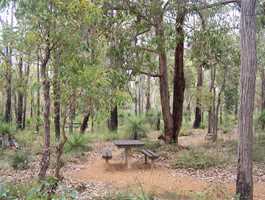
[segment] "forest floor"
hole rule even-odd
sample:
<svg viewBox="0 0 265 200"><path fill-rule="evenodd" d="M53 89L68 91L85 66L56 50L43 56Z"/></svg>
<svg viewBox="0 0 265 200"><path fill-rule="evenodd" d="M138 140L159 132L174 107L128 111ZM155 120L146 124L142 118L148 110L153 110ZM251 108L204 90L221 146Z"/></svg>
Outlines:
<svg viewBox="0 0 265 200"><path fill-rule="evenodd" d="M205 138L204 130L191 130L192 134L188 136L180 136L179 141L182 147L186 147L197 152L202 148L209 154L220 152L224 155L229 154L233 158L223 165L202 169L183 168L173 167L176 160L182 155L186 148L179 150L176 145L160 145L160 147L153 146L153 149L160 155L159 159L155 161L155 165L151 167L150 164L144 164L144 156L134 150L129 160L129 167L127 168L123 163L123 149L119 149L110 141L97 141L91 143L93 150L76 155L65 155L66 164L61 171L65 178L61 186L77 190L79 195L79 200L88 200L103 199L102 197L122 192L136 194L143 192L154 194L158 199L167 200L206 200L210 199L218 200L231 199L234 193L236 178L236 144L233 142L237 140L236 131L225 134L219 134L218 144L210 145L206 143ZM22 183L33 180L37 176L39 167L40 153L31 160L28 170L14 170L7 166L0 168L0 181ZM265 200L265 195L264 191L265 185L265 168L264 164L255 162L253 169L254 191L254 200ZM101 155L102 150L107 147L113 151L113 159L107 164L102 160ZM157 144L157 137L160 132L151 132L145 141L150 143ZM48 174L53 174L54 162L52 159L51 164ZM225 149L232 144L233 151L226 151ZM262 145L262 152L264 150Z"/></svg>
<svg viewBox="0 0 265 200"><path fill-rule="evenodd" d="M135 153L130 157L128 169L123 163L123 151L118 149L110 142L99 142L94 144L93 151L88 154L88 160L84 162L73 164L65 168L64 173L71 182L79 183L83 183L87 181L91 181L108 185L119 190L143 191L158 195L164 199L175 199L174 193L179 194L186 200L185 196L190 196L193 192L198 194L204 192L213 193L215 199L226 199L233 195L235 186L236 174L236 165L234 164L227 165L224 167L214 167L203 170L181 169L173 169L170 162L173 161L168 157L162 156L159 160L155 162L155 166L145 165L143 156ZM255 166L254 169L254 180L255 184L254 195L254 200L265 200L265 195L264 191L265 183L265 170ZM190 136L180 137L180 144L184 146L199 146L205 143L204 134L193 134ZM101 150L106 147L111 148L113 152L113 158L108 165L101 158ZM221 136L224 141L236 139L237 137L235 133L231 134ZM149 135L150 139L156 140L158 133L155 132Z"/></svg>

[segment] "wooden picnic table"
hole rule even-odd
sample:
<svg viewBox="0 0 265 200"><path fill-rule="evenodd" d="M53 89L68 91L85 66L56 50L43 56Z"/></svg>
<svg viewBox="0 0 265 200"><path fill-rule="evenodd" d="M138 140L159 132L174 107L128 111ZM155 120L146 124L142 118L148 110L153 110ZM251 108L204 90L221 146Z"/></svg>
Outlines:
<svg viewBox="0 0 265 200"><path fill-rule="evenodd" d="M132 148L138 148L144 146L144 143L142 141L138 140L133 140L130 139L126 140L115 140L113 143L119 148L124 148L125 152L124 150L125 159L125 163L128 167L128 160L129 152L130 152Z"/></svg>

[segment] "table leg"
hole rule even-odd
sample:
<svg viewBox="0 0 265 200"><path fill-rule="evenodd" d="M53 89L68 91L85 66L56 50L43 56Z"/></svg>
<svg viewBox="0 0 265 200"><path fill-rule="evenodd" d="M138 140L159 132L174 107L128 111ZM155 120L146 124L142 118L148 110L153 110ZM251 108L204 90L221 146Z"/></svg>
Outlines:
<svg viewBox="0 0 265 200"><path fill-rule="evenodd" d="M128 160L130 149L131 148L125 148L125 163L128 168Z"/></svg>

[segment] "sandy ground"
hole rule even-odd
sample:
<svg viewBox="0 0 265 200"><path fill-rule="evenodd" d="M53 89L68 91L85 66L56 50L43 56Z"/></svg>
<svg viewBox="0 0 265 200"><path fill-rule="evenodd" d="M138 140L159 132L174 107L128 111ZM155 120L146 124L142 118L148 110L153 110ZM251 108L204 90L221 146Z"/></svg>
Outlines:
<svg viewBox="0 0 265 200"><path fill-rule="evenodd" d="M186 194L192 192L201 192L217 185L221 186L224 190L232 194L234 193L235 183L231 182L225 183L219 183L217 179L215 182L209 182L189 176L177 176L171 169L158 165L151 166L150 164L145 165L143 159L130 158L129 167L125 166L122 159L122 151L114 148L113 159L107 164L104 160L100 159L100 156L94 160L84 164L85 165L78 166L78 170L67 171L66 174L74 180L79 182L88 181L97 181L111 184L121 189L136 188L159 194L176 192L182 194ZM265 183L256 183L254 189L254 200L265 200ZM180 139L181 144L185 145L189 144L196 145L204 141L203 136L197 135L192 137L184 137ZM223 199L222 197L217 199Z"/></svg>

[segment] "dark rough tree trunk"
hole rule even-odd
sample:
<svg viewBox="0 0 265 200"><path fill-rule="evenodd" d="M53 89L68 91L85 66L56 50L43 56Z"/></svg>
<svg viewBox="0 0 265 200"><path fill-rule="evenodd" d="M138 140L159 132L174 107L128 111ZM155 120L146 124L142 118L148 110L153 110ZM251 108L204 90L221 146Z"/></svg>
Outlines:
<svg viewBox="0 0 265 200"><path fill-rule="evenodd" d="M8 58L7 63L6 79L6 95L5 110L5 114L4 118L5 122L11 122L12 118L12 111L11 109L12 103L12 70L11 52L12 51L8 49L10 48L6 48L6 54Z"/></svg>
<svg viewBox="0 0 265 200"><path fill-rule="evenodd" d="M135 115L139 114L138 113L138 95L137 90L138 84L136 80L135 85L135 90L134 105Z"/></svg>
<svg viewBox="0 0 265 200"><path fill-rule="evenodd" d="M255 95L256 73L257 67L256 44L256 12L255 14L256 0L241 0L241 29L240 33L241 55L240 80L240 93L239 116L239 134L238 159L237 172L236 193L241 196L238 198L241 200L253 200L253 188L252 165L252 154L253 132L253 119L254 101Z"/></svg>
<svg viewBox="0 0 265 200"><path fill-rule="evenodd" d="M23 96L24 92L23 87L23 65L22 56L19 60L18 67L19 84L18 90L17 107L17 115L16 124L18 129L22 129L23 127Z"/></svg>
<svg viewBox="0 0 265 200"><path fill-rule="evenodd" d="M49 166L50 160L50 83L49 78L47 72L47 65L50 58L50 53L51 49L50 49L49 45L45 48L44 57L41 61L41 68L42 86L43 90L44 108L43 112L44 122L44 144L42 158L41 157L39 176L40 178L44 178L46 175L47 170Z"/></svg>
<svg viewBox="0 0 265 200"><path fill-rule="evenodd" d="M151 108L151 99L150 101L151 93L151 77L149 76L147 77L147 81L146 96L146 112L149 112Z"/></svg>
<svg viewBox="0 0 265 200"><path fill-rule="evenodd" d="M210 87L209 91L212 95L212 99L210 107L208 111L208 128L207 139L212 140L214 140L213 135L214 130L215 116L215 110L216 94L216 90L214 84L215 84L216 72L216 66L213 65L210 70L211 70L211 74Z"/></svg>
<svg viewBox="0 0 265 200"><path fill-rule="evenodd" d="M110 131L117 131L118 127L118 109L117 105L111 110L110 115L110 117L108 121L108 126Z"/></svg>
<svg viewBox="0 0 265 200"><path fill-rule="evenodd" d="M170 99L169 92L168 79L167 58L165 48L165 40L163 22L163 16L162 14L158 16L157 15L155 30L156 35L159 41L158 44L157 50L159 54L159 71L160 75L159 79L160 91L160 96L162 112L162 115L164 123L164 128L165 140L167 143L171 141L173 137L174 133L174 129L173 118L170 109Z"/></svg>
<svg viewBox="0 0 265 200"><path fill-rule="evenodd" d="M30 67L28 63L27 65L25 75L25 85L24 87L26 88L24 94L24 98L23 102L24 100L23 104L24 102L23 109L23 120L22 127L24 130L26 126L26 122L27 108L27 103L28 91L27 87L28 89L28 82L30 71Z"/></svg>
<svg viewBox="0 0 265 200"><path fill-rule="evenodd" d="M65 131L66 120L67 118L66 112L65 111L62 115L63 118L62 123L62 132L61 130L62 135L59 139L60 143L57 145L56 150L56 162L55 173L55 177L60 180L63 178L61 174L60 176L60 171L63 166L63 162L61 158L63 154L64 146L67 141L67 137Z"/></svg>
<svg viewBox="0 0 265 200"><path fill-rule="evenodd" d="M31 92L30 106L30 118L32 119L33 118L34 110L34 94L35 93Z"/></svg>
<svg viewBox="0 0 265 200"><path fill-rule="evenodd" d="M202 120L201 102L200 97L201 91L203 84L203 65L199 65L197 68L197 89L196 87L197 93L196 102L195 113L195 117L193 125L194 130L195 129L200 128L200 127Z"/></svg>
<svg viewBox="0 0 265 200"><path fill-rule="evenodd" d="M59 76L60 70L59 71L60 65L60 56L58 52L56 52L56 55L54 68L53 85L54 103L54 119L55 135L57 142L60 140L60 124L61 100L61 96L60 91L61 93L60 84L60 80Z"/></svg>
<svg viewBox="0 0 265 200"><path fill-rule="evenodd" d="M86 130L88 126L89 116L90 118L90 112L89 111L84 114L84 115L80 129L80 133L84 133Z"/></svg>
<svg viewBox="0 0 265 200"><path fill-rule="evenodd" d="M184 13L180 13L176 20L176 24L177 24L176 28L177 42L175 50L175 59L174 74L174 78L173 82L174 86L173 91L173 119L174 123L173 138L174 142L178 144L178 136L181 128L183 112L183 108L184 96L185 87L184 66L184 32L183 27L185 15Z"/></svg>
<svg viewBox="0 0 265 200"><path fill-rule="evenodd" d="M73 132L73 126L76 114L76 91L73 91L72 97L71 98L70 111L69 115L70 115L69 132L71 135Z"/></svg>
<svg viewBox="0 0 265 200"><path fill-rule="evenodd" d="M37 113L36 120L37 118L36 123L36 131L37 135L39 133L40 119L40 87L38 87L37 92L37 108L36 115ZM40 84L40 62L39 53L38 51L37 66L37 82L39 86Z"/></svg>
<svg viewBox="0 0 265 200"><path fill-rule="evenodd" d="M261 73L261 112L265 112L265 70L262 66ZM262 124L262 128L264 131L265 127L265 124Z"/></svg>

